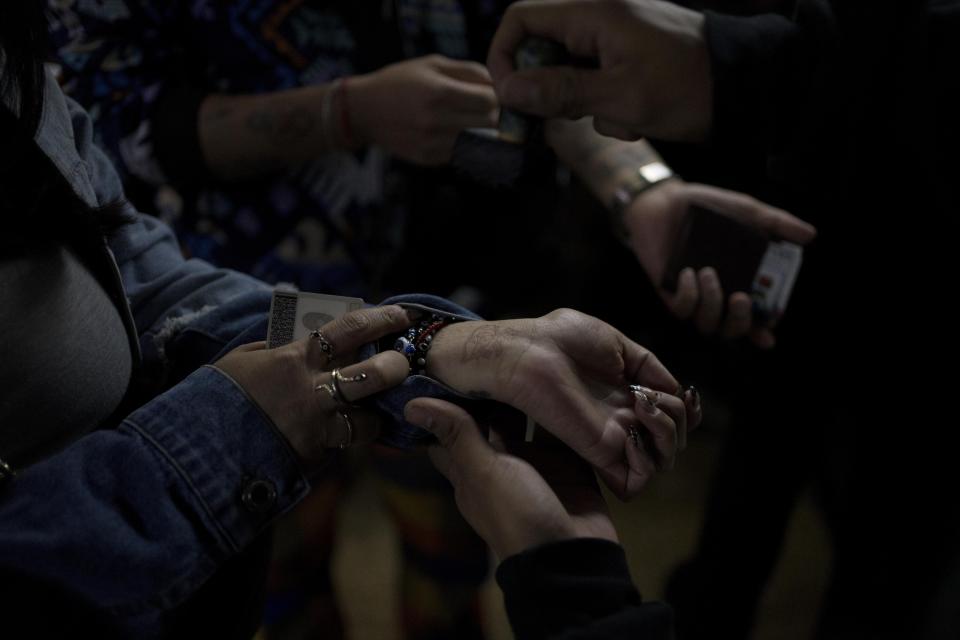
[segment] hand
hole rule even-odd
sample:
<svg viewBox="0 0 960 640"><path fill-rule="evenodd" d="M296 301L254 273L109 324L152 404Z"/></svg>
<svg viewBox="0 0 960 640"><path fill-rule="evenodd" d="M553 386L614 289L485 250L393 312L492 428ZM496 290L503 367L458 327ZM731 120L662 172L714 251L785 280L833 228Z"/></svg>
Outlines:
<svg viewBox="0 0 960 640"><path fill-rule="evenodd" d="M699 205L716 211L776 238L803 245L808 243L817 235L814 227L782 210L766 204L744 194L705 185L685 183L677 179L652 188L638 196L624 213L624 223L629 232L629 244L653 283L659 288L684 217L690 205ZM700 331L706 334L718 333L725 338L733 339L747 335L760 348L772 348L776 341L771 327L753 324L752 301L750 293L741 291L725 293L714 268L706 267L696 272L690 267L680 272L676 293L660 290L660 295L673 314L682 319L692 319Z"/></svg>
<svg viewBox="0 0 960 640"><path fill-rule="evenodd" d="M403 159L422 165L438 165L449 162L457 134L464 129L476 127L496 127L499 107L486 67L477 63L455 60L436 55L431 55L391 65L371 74L355 78L350 85L347 106L361 142L380 146Z"/></svg>
<svg viewBox="0 0 960 640"><path fill-rule="evenodd" d="M666 2L653 0L532 0L510 5L491 44L488 63L502 106L547 117L595 115L594 126L599 133L624 139L648 136L667 140L700 141L708 135L712 119L712 86L710 60L703 34L704 15ZM563 66L514 71L513 62L514 50L529 35L548 37L565 45L572 55L598 59L600 69L585 69Z"/></svg>
<svg viewBox="0 0 960 640"><path fill-rule="evenodd" d="M355 351L361 346L386 335L404 330L414 320L399 306L383 306L350 312L323 326L320 330L324 338L333 348L333 360L323 349L321 340L311 337L274 349L266 349L264 342L242 345L213 364L242 387L284 435L305 465L311 466L320 462L329 448L349 444L369 443L377 438L379 427L376 413L368 409L351 407L347 411L352 429L339 414L333 396L321 386L331 384L330 370L342 365L342 376L349 378L365 374L365 379L341 384L344 400L352 403L399 384L406 378L409 366L405 358L394 350L381 353L365 361L347 366L355 360Z"/></svg>
<svg viewBox="0 0 960 640"><path fill-rule="evenodd" d="M654 355L602 321L572 310L560 309L538 319L455 323L436 334L427 361L428 373L464 394L495 399L521 410L588 461L614 493L623 498L636 495L658 469L671 467L677 449L685 447L687 431L700 423L701 411L697 394L681 390L677 382ZM628 385L639 384L650 388L654 406L636 404ZM637 447L630 435L632 426L649 435L650 447Z"/></svg>
<svg viewBox="0 0 960 640"><path fill-rule="evenodd" d="M457 505L463 516L501 560L547 542L580 537L601 538L617 542L617 535L591 469L567 447L545 446L541 443L517 444L507 452L501 441L495 448L483 438L473 418L461 408L441 400L421 398L407 403L404 418L436 435L438 444L430 447L429 455L435 466L453 484Z"/></svg>

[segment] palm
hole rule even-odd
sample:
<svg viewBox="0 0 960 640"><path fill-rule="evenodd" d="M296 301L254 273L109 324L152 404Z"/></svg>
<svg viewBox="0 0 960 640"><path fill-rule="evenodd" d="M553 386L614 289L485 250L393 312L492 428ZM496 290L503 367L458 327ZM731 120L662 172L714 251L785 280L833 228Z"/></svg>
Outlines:
<svg viewBox="0 0 960 640"><path fill-rule="evenodd" d="M688 202L683 194L682 185L675 183L668 183L653 189L637 198L624 215L624 221L629 233L629 244L653 284L659 287L663 279L670 255L675 245L683 219L688 207Z"/></svg>
<svg viewBox="0 0 960 640"><path fill-rule="evenodd" d="M672 394L676 391L676 382L649 352L632 343L616 330L595 318L571 311L560 310L539 320L539 337L526 348L513 368L512 377L505 386L506 396L502 400L521 410L575 451L594 467L609 487L618 494L624 494L628 472L625 454L628 428L636 422L633 407L634 400L627 387L636 381Z"/></svg>

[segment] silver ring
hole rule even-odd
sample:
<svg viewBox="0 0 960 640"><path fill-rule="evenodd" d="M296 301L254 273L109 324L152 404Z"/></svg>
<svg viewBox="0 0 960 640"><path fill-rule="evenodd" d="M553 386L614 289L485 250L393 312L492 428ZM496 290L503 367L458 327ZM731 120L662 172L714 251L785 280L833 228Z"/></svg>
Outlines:
<svg viewBox="0 0 960 640"><path fill-rule="evenodd" d="M337 404L337 409L339 410L350 405L343 394L340 384L344 379L339 368L334 368L331 372L331 378L330 383L332 390L331 394L334 400Z"/></svg>
<svg viewBox="0 0 960 640"><path fill-rule="evenodd" d="M332 360L334 350L333 345L330 341L326 339L321 330L318 328L312 330L309 335L313 339L318 341L322 352L327 356L328 360Z"/></svg>
<svg viewBox="0 0 960 640"><path fill-rule="evenodd" d="M338 368L337 373L338 381L342 383L346 383L361 382L367 380L367 373L361 372L354 376L350 377L344 377Z"/></svg>
<svg viewBox="0 0 960 640"><path fill-rule="evenodd" d="M351 446L353 438L353 428L352 421L347 413L342 410L338 410L337 413L343 420L347 428L347 436L346 441L339 444L338 448L342 450Z"/></svg>
<svg viewBox="0 0 960 640"><path fill-rule="evenodd" d="M337 401L333 387L329 384L323 382L322 384L315 386L314 389L316 392L322 390L328 393L336 404Z"/></svg>

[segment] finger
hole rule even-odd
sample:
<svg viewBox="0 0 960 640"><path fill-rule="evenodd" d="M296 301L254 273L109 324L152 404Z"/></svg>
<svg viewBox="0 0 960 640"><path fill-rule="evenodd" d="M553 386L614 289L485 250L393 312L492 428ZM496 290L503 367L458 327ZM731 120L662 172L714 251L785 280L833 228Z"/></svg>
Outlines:
<svg viewBox="0 0 960 640"><path fill-rule="evenodd" d="M368 359L339 370L338 385L345 402L351 403L391 388L401 383L407 376L409 372L409 363L403 355L392 350L379 353ZM331 384L332 374L324 374L323 380L317 384Z"/></svg>
<svg viewBox="0 0 960 640"><path fill-rule="evenodd" d="M728 298L727 315L723 323L722 336L729 339L738 338L747 334L750 330L752 322L752 309L753 305L752 300L749 295L744 292L735 292Z"/></svg>
<svg viewBox="0 0 960 640"><path fill-rule="evenodd" d="M499 110L492 109L472 111L446 110L427 132L434 134L440 134L446 144L452 147L458 133L465 129L476 128L495 128L498 123Z"/></svg>
<svg viewBox="0 0 960 640"><path fill-rule="evenodd" d="M587 57L596 57L598 53L595 39L590 32L584 30L583 7L575 7L566 2L546 1L513 4L505 13L492 40L487 61L488 68L496 84L513 72L515 51L524 38L530 35L543 36L563 44L572 55Z"/></svg>
<svg viewBox="0 0 960 640"><path fill-rule="evenodd" d="M654 450L649 452L654 455L656 468L669 470L674 466L678 443L678 429L677 424L669 413L665 410L668 405L667 395L662 394L658 396L642 392L636 394L635 407L635 416L651 436L646 442L652 444ZM685 417L685 413L681 405L679 414ZM671 406L671 410L676 411L677 407Z"/></svg>
<svg viewBox="0 0 960 640"><path fill-rule="evenodd" d="M641 437L632 437L629 433L624 443L627 467L623 493L627 498L636 496L655 476L657 472L657 465L654 452L649 450L647 445Z"/></svg>
<svg viewBox="0 0 960 640"><path fill-rule="evenodd" d="M496 94L493 88L489 86L460 81L451 78L444 81L441 87L438 102L445 109L452 112L465 112L469 114L487 114L498 109L499 105Z"/></svg>
<svg viewBox="0 0 960 640"><path fill-rule="evenodd" d="M653 353L640 345L625 337L621 338L621 351L624 363L624 371L627 384L640 384L655 389L672 393L680 387L677 380Z"/></svg>
<svg viewBox="0 0 960 640"><path fill-rule="evenodd" d="M249 343L241 345L232 349L232 352L245 352L258 351L266 349L266 341L259 341L257 342Z"/></svg>
<svg viewBox="0 0 960 640"><path fill-rule="evenodd" d="M769 328L755 328L751 330L750 339L753 344L762 349L767 350L774 348L776 344L776 340L775 336Z"/></svg>
<svg viewBox="0 0 960 640"><path fill-rule="evenodd" d="M677 317L683 320L690 319L697 307L700 294L696 273L691 267L682 270L678 277L676 290L673 295L661 290L661 295L668 309Z"/></svg>
<svg viewBox="0 0 960 640"><path fill-rule="evenodd" d="M689 386L683 393L684 404L687 412L687 420L688 432L696 429L702 423L703 413L700 391L693 386Z"/></svg>
<svg viewBox="0 0 960 640"><path fill-rule="evenodd" d="M641 476L631 471L631 462L626 449L629 445L627 433L628 420L610 419L603 431L597 448L604 451L605 462L599 463L586 455L584 458L594 466L597 475L610 490L621 500L626 500L636 495L646 481ZM639 470L643 468L640 464L636 463L633 471Z"/></svg>
<svg viewBox="0 0 960 640"><path fill-rule="evenodd" d="M781 209L760 201L746 194L699 184L690 184L688 192L691 202L723 213L741 222L763 231L773 237L801 244L807 244L815 238L817 232L814 226Z"/></svg>
<svg viewBox="0 0 960 640"><path fill-rule="evenodd" d="M437 444L433 444L428 447L428 457L439 473L452 483L450 476L451 464L449 451L443 447Z"/></svg>
<svg viewBox="0 0 960 640"><path fill-rule="evenodd" d="M349 312L322 326L320 330L325 340L332 346L334 355L354 350L365 344L387 335L400 332L413 322L410 315L401 307L396 305L371 307ZM326 358L318 360L313 357L323 355L321 341L314 339L308 339L308 359L312 362L320 362L326 365Z"/></svg>
<svg viewBox="0 0 960 640"><path fill-rule="evenodd" d="M676 449L681 450L686 447L686 436L688 429L688 412L682 394L682 390L678 387L675 391L681 395L642 388L641 390L647 397L652 399L654 405L669 416L673 421L676 427ZM641 397L634 392L634 402Z"/></svg>
<svg viewBox="0 0 960 640"><path fill-rule="evenodd" d="M640 139L642 136L626 127L609 120L598 118L594 118L593 123L594 129L601 135L618 139L632 141Z"/></svg>
<svg viewBox="0 0 960 640"><path fill-rule="evenodd" d="M637 495L655 475L656 469L653 451L647 449L640 434L645 432L645 428L639 425L634 409L625 409L617 412L608 422L609 429L604 430L605 447L610 451L619 453L616 458L604 465L595 465L596 474L619 499L627 500ZM631 437L631 429L637 433Z"/></svg>
<svg viewBox="0 0 960 640"><path fill-rule="evenodd" d="M576 119L588 115L609 116L611 111L609 104L614 97L607 79L600 71L564 66L551 66L513 72L496 87L501 106L544 117L563 117Z"/></svg>
<svg viewBox="0 0 960 640"><path fill-rule="evenodd" d="M342 448L373 443L379 435L380 425L380 416L375 410L353 407L339 411L327 412L328 416L324 430L324 438L323 445L327 448Z"/></svg>
<svg viewBox="0 0 960 640"><path fill-rule="evenodd" d="M700 270L698 274L698 282L700 293L700 298L695 319L695 323L699 331L706 334L714 333L718 328L723 309L723 290L716 270L711 267L707 267Z"/></svg>
<svg viewBox="0 0 960 640"><path fill-rule="evenodd" d="M439 445L446 453L445 464L446 477L456 486L460 475L464 473L471 473L483 468L494 460L496 454L483 439L475 421L465 410L448 402L430 398L417 398L407 403L404 410L404 417L410 423L426 430L436 437Z"/></svg>
<svg viewBox="0 0 960 640"><path fill-rule="evenodd" d="M484 64L472 61L458 60L441 56L435 56L433 62L435 67L445 75L451 78L467 83L486 85L492 87L493 81L488 69Z"/></svg>

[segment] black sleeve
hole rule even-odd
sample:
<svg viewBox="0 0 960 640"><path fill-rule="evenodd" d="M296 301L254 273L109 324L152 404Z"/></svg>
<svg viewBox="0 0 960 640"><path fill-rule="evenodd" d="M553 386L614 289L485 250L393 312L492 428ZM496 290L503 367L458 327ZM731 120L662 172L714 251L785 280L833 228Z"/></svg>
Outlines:
<svg viewBox="0 0 960 640"><path fill-rule="evenodd" d="M507 558L498 568L496 578L503 592L507 614L516 637L520 640L546 638L581 639L596 638L611 639L622 638L658 640L672 638L672 611L663 603L642 603L640 595L631 579L623 548L615 543L599 539L575 539L547 544Z"/></svg>
<svg viewBox="0 0 960 640"><path fill-rule="evenodd" d="M832 9L827 2L816 0L800 1L792 18L776 14L737 17L706 11L705 35L710 55L713 81L713 125L712 142L720 148L750 146L766 152L775 152L785 145L798 124L825 117L825 109L829 107L827 99L837 78L836 64L839 38Z"/></svg>

